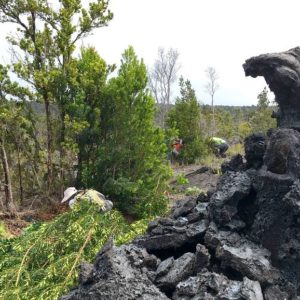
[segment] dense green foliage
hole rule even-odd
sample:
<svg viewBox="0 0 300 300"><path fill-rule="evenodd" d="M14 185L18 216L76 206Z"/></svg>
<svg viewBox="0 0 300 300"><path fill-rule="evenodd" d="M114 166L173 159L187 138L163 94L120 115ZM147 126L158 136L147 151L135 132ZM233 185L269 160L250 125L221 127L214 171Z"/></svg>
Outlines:
<svg viewBox="0 0 300 300"><path fill-rule="evenodd" d="M74 101L68 103L68 114L70 118L68 133L68 148L73 144L73 153L78 155L78 171L76 181L77 187L90 187L97 176L95 173L95 162L98 156L97 147L104 142L101 137L101 133L109 124L102 118L101 113L105 116L106 110L104 96L104 90L106 86L107 77L111 67L107 66L105 62L93 48L82 48L80 57L76 62L76 76L72 86Z"/></svg>
<svg viewBox="0 0 300 300"><path fill-rule="evenodd" d="M92 262L96 254L111 235L115 237L116 244L126 243L139 234L142 234L146 228L147 220L142 220L132 224L128 225L119 212L115 210L108 212L104 214L99 212L99 207L86 201L81 201L70 211L61 215L49 223L33 223L20 237L9 239L0 239L0 299L56 299L64 293L77 282L78 271L78 267L81 261L87 261Z"/></svg>
<svg viewBox="0 0 300 300"><path fill-rule="evenodd" d="M147 82L147 72L143 61L139 61L131 46L123 54L120 68L116 77L111 78L104 87L104 82L106 66L92 50L84 51L80 62L80 76L86 80L80 87L83 91L84 108L88 127L81 132L79 141L80 151L80 167L79 172L80 180L78 184L84 187L93 187L106 193L122 211L140 216L160 214L166 210L167 202L163 194L166 189L166 181L170 176L170 170L166 163L167 149L165 144L163 131L154 125L155 105L154 100L146 88ZM97 68L97 72L91 72L90 67ZM103 79L95 76L95 74L103 74Z"/></svg>
<svg viewBox="0 0 300 300"><path fill-rule="evenodd" d="M155 104L154 100L146 88L147 84L147 76L146 67L143 61L139 61L131 46L124 52L120 69L116 78L110 80L108 87L110 104L115 106L111 115L105 116L111 119L113 124L109 130L109 137L101 150L107 153L111 153L110 158L112 160L109 167L110 177L105 179L104 187L112 193L123 202L122 207L127 206L127 210L130 211L130 206L133 205L133 211L140 215L147 213L154 214L160 214L165 211L167 203L163 196L166 186L166 181L170 176L170 170L166 163L166 153L167 149L164 143L164 138L163 131L154 125ZM106 163L103 155L99 155L100 160L97 166L100 170L107 169L102 167L103 162Z"/></svg>
<svg viewBox="0 0 300 300"><path fill-rule="evenodd" d="M206 151L206 147L204 141L202 132L200 127L201 113L200 106L197 100L194 89L193 89L189 80L185 80L181 77L179 82L180 88L180 96L176 100L175 106L171 109L168 116L167 125L169 128L173 128L177 130L179 136L184 142L184 146L180 154L179 159L184 163L194 163L197 159L204 155Z"/></svg>

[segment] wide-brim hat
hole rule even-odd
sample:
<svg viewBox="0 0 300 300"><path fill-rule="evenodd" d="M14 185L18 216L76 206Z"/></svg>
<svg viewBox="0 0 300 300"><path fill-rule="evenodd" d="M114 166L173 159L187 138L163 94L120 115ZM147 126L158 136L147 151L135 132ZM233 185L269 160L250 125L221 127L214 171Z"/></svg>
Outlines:
<svg viewBox="0 0 300 300"><path fill-rule="evenodd" d="M76 188L74 187L71 187L67 188L64 192L64 197L61 202L62 203L63 203L72 199L78 192Z"/></svg>

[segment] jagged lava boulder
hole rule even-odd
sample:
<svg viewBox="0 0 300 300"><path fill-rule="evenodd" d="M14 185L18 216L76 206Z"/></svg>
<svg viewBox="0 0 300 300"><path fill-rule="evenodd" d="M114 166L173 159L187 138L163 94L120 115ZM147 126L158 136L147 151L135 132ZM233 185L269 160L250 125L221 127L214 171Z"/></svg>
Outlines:
<svg viewBox="0 0 300 300"><path fill-rule="evenodd" d="M266 147L266 136L263 134L259 133L255 133L245 138L244 144L245 152L245 158L247 162L247 168L253 168L257 169L261 167L263 163L263 158L265 153Z"/></svg>
<svg viewBox="0 0 300 300"><path fill-rule="evenodd" d="M90 264L86 263L81 265L80 277L80 285L74 289L67 295L62 297L63 300L100 299L114 300L119 299L130 300L128 299L150 300L154 299L158 300L168 299L151 281L147 276L151 277L151 269L156 269L158 264L157 258L152 259L144 249L138 248L132 245L124 245L120 247L115 247L112 241L109 241L98 254L94 264Z"/></svg>
<svg viewBox="0 0 300 300"><path fill-rule="evenodd" d="M294 178L300 179L300 132L292 129L283 129L274 130L269 140L268 146L265 155L264 160L267 170L277 174L288 174Z"/></svg>

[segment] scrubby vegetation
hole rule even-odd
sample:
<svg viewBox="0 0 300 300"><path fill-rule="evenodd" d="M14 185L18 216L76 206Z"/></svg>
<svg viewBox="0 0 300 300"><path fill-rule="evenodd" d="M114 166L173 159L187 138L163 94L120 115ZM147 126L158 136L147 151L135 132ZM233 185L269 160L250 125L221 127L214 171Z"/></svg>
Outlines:
<svg viewBox="0 0 300 300"><path fill-rule="evenodd" d="M120 244L128 242L133 239L136 235L143 233L149 220L144 220L135 222L129 225L118 211L114 210L103 214L99 212L99 207L86 201L80 201L74 209L59 216L54 220L49 223L44 223L36 222L29 226L20 237L0 240L0 299L56 299L60 296L76 283L79 263L83 261L93 261L95 256L101 247L111 235L115 237L116 244Z"/></svg>

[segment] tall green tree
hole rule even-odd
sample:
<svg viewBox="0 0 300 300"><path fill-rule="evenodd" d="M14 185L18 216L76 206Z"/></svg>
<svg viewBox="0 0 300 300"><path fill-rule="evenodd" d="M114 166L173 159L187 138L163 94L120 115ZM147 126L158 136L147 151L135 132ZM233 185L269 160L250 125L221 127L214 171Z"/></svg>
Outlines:
<svg viewBox="0 0 300 300"><path fill-rule="evenodd" d="M201 113L200 105L197 100L195 92L189 80L185 80L182 76L179 81L180 91L180 97L178 97L174 106L169 113L168 117L167 124L169 128L173 128L177 130L180 138L182 138L184 142L184 146L182 151L180 155L184 163L193 163L205 153L205 147L200 126L200 122L201 118L200 111Z"/></svg>
<svg viewBox="0 0 300 300"><path fill-rule="evenodd" d="M100 110L101 135L97 152L97 157L94 163L95 167L94 171L90 170L88 176L93 182L93 186L103 191L110 196L121 210L139 215L156 214L160 213L166 209L167 202L163 196L166 186L166 180L170 174L170 170L166 163L166 148L162 130L156 127L154 123L155 107L155 101L147 88L147 68L141 59L140 61L131 46L122 55L121 65L115 78L110 79L105 90Z"/></svg>
<svg viewBox="0 0 300 300"><path fill-rule="evenodd" d="M102 0L97 0L89 3L89 8L84 8L80 0L66 0L56 1L53 6L46 0L0 0L0 21L4 23L12 23L17 25L18 35L10 36L9 41L16 49L16 53L19 53L18 57L18 61L14 63L14 71L18 77L26 82L36 94L36 99L42 101L45 106L47 133L47 181L49 190L53 177L53 154L55 145L54 140L51 112L51 103L55 103L59 105L60 110L61 128L60 144L63 143L65 128L64 124L65 114L65 103L70 100L70 92L69 84L72 79L70 68L72 64L72 56L76 47L76 42L81 38L89 34L93 29L104 26L112 19L112 14L108 9L108 1ZM57 86L57 77L61 84Z"/></svg>
<svg viewBox="0 0 300 300"><path fill-rule="evenodd" d="M101 112L104 106L103 95L105 91L107 78L108 75L114 67L108 66L105 62L99 55L94 48L82 48L80 58L76 60L76 79L72 84L72 88L74 101L69 102L66 109L70 118L66 125L68 139L64 142L67 149L73 149L78 159L78 169L76 183L78 187L88 187L92 182L91 177L84 174L91 174L94 167L94 163L97 158L97 150L98 145L103 143L102 131L109 125L101 119Z"/></svg>

